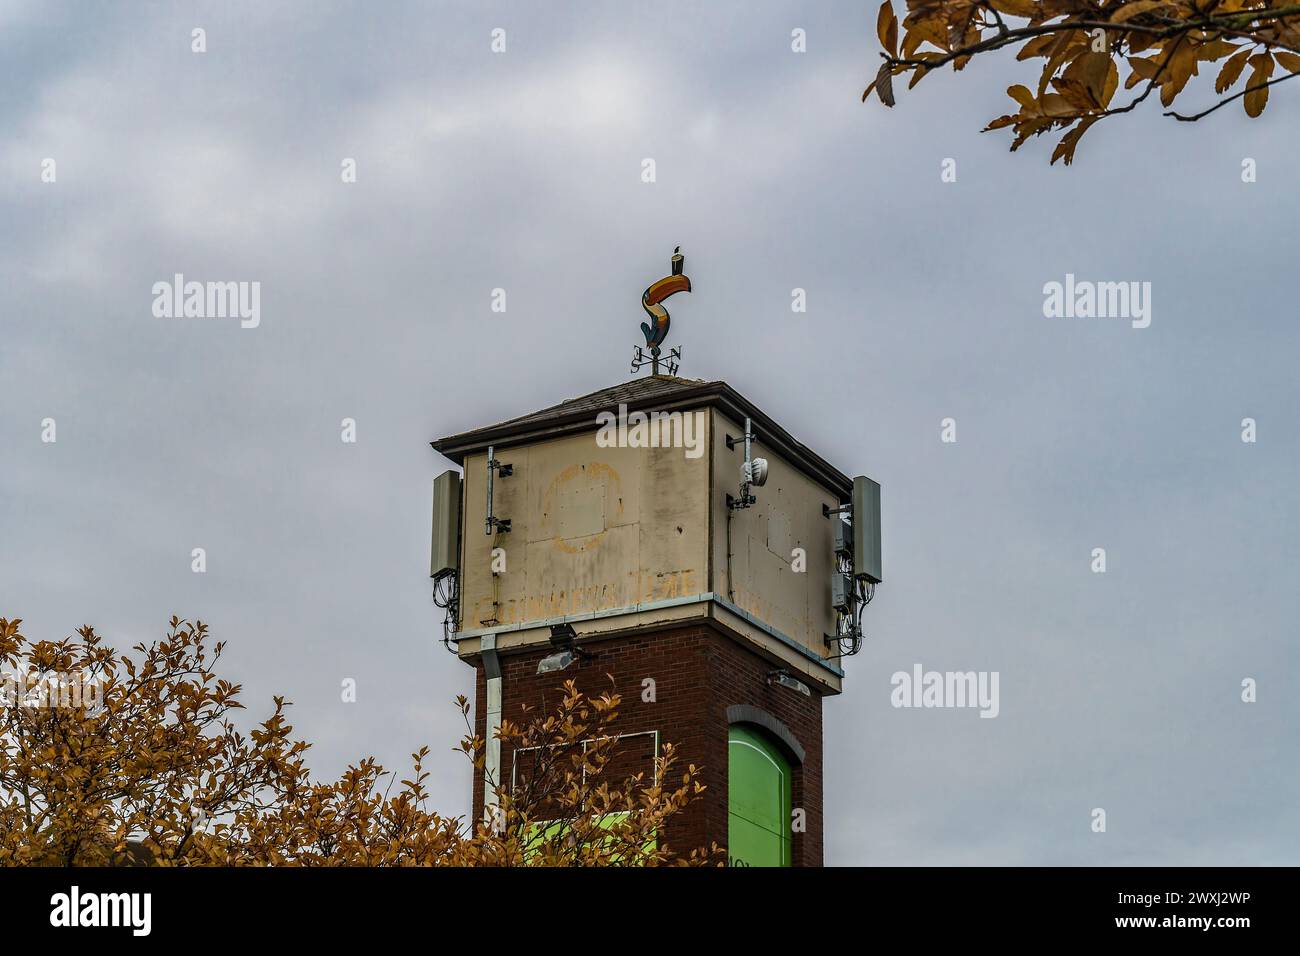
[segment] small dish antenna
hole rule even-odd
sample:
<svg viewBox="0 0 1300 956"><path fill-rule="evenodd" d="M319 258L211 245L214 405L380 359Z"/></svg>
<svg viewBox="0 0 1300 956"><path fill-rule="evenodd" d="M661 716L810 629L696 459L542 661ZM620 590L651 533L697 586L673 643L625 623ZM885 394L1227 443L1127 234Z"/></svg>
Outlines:
<svg viewBox="0 0 1300 956"><path fill-rule="evenodd" d="M741 465L741 481L746 482L756 487L763 487L766 483L769 471L768 461L761 457L756 457Z"/></svg>

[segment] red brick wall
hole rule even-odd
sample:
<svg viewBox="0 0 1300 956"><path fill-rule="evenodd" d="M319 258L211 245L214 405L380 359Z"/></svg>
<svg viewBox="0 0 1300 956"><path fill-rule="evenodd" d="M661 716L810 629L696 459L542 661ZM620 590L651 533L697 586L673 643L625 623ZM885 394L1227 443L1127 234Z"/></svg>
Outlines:
<svg viewBox="0 0 1300 956"><path fill-rule="evenodd" d="M561 672L536 675L537 660L551 652L549 647L502 657L503 717L518 720L522 703L546 713L562 698L561 684L573 678L582 692L595 695L610 689L623 696L615 728L621 735L658 729L662 741L676 744L680 766L695 763L708 790L669 826L665 841L682 851L716 842L725 848L728 822L727 776L728 706L741 704L760 708L785 725L806 752L802 764L793 761L792 806L806 812L806 832L793 834L792 857L795 866L821 866L823 858L822 829L822 701L815 689L810 697L766 683L766 675L776 667L708 624L638 633L582 644L596 656L578 662ZM485 733L485 677L481 662L476 662L476 733ZM476 774L473 799L476 820L482 814L484 781ZM644 703L642 681L648 677L655 680L656 701ZM501 780L510 781L511 754L502 752Z"/></svg>

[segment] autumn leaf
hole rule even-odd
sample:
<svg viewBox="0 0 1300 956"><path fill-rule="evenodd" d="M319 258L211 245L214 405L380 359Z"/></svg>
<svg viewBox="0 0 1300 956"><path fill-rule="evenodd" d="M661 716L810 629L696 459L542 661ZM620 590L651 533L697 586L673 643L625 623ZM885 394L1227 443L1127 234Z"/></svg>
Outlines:
<svg viewBox="0 0 1300 956"><path fill-rule="evenodd" d="M909 0L901 29L889 1L880 6L876 30L885 62L862 96L865 101L874 89L884 104L894 106L893 77L909 75L908 88L946 65L959 72L971 59L1010 50L1018 62L1041 60L1025 83L1016 83L1019 111L991 119L985 130L1013 129L1012 149L1049 130L1065 130L1051 157L1071 164L1083 136L1102 118L1141 115L1134 109L1156 89L1168 116L1195 122L1240 96L1249 117L1259 117L1268 102L1270 82L1277 64L1287 73L1279 79L1300 75L1300 7L1248 4L1247 0L1218 0L1209 8L1179 0L1120 0L1100 6L1080 0ZM1221 102L1187 116L1173 108L1200 74L1199 63L1222 62L1212 85ZM1249 66L1250 70L1245 94L1227 95ZM1133 92L1120 98L1120 57L1129 65L1122 87Z"/></svg>
<svg viewBox="0 0 1300 956"><path fill-rule="evenodd" d="M1197 71L1196 47L1188 42L1175 47L1168 57L1164 66L1161 85L1161 103L1168 107L1190 79Z"/></svg>
<svg viewBox="0 0 1300 956"><path fill-rule="evenodd" d="M1008 88L1007 93L1025 109L1031 109L1036 108L1035 98L1030 90L1022 85L1014 85Z"/></svg>
<svg viewBox="0 0 1300 956"><path fill-rule="evenodd" d="M1073 81L1081 88L1085 97L1084 107L1101 107L1105 105L1105 89L1113 63L1109 54L1089 51L1076 58L1064 72L1063 79Z"/></svg>
<svg viewBox="0 0 1300 956"><path fill-rule="evenodd" d="M619 745L617 695L587 696L570 680L555 713L502 722L499 738L506 752L540 754L518 786L500 794L500 827L425 810L428 747L411 754L413 772L399 780L368 756L331 781L312 780L302 759L309 745L293 738L284 697L273 697L270 713L245 736L230 721L240 688L213 671L223 644L210 645L206 625L174 619L164 639L132 648L138 660L107 647L89 626L78 630L80 641L28 642L15 621L0 619L0 651L6 662L38 678L59 675L64 684L89 674L101 690L94 704L63 702L52 708L0 707L0 861L12 865L308 866L707 865L721 861L716 846L678 853L662 840L666 823L697 799L702 788L695 766L681 774L681 787L656 784L643 772L623 777L608 771ZM467 728L459 749L481 770L487 743L473 732L466 700L456 701ZM676 749L666 743L654 761L654 779L675 775Z"/></svg>
<svg viewBox="0 0 1300 956"><path fill-rule="evenodd" d="M1247 82L1247 92L1243 99L1244 111L1252 118L1257 117L1265 110L1269 95L1269 88L1267 82L1273 72L1274 64L1273 58L1267 52L1251 56L1248 62L1253 68L1252 73Z"/></svg>
<svg viewBox="0 0 1300 956"><path fill-rule="evenodd" d="M880 68L875 79L869 85L862 95L864 102L874 89L881 102L886 106L891 107L896 104L892 87L892 70L888 63L884 63Z"/></svg>
<svg viewBox="0 0 1300 956"><path fill-rule="evenodd" d="M1043 12L1043 5L1035 0L990 0L992 8L1002 13L1017 17L1034 18L1041 16Z"/></svg>
<svg viewBox="0 0 1300 956"><path fill-rule="evenodd" d="M893 56L897 56L898 50L898 22L893 10L891 0L884 0L878 12L877 27L878 37L883 48Z"/></svg>
<svg viewBox="0 0 1300 956"><path fill-rule="evenodd" d="M1240 76L1250 54L1249 50L1245 49L1229 58L1224 64L1216 80L1215 87L1216 93L1223 93L1236 83Z"/></svg>
<svg viewBox="0 0 1300 956"><path fill-rule="evenodd" d="M1200 44L1197 49L1197 59L1203 61L1214 61L1234 53L1238 48L1237 44L1221 39L1216 39Z"/></svg>
<svg viewBox="0 0 1300 956"><path fill-rule="evenodd" d="M1125 88L1131 88L1143 80L1152 80L1158 73L1161 65L1156 59L1147 58L1130 57L1128 61L1131 71Z"/></svg>
<svg viewBox="0 0 1300 956"><path fill-rule="evenodd" d="M1285 51L1277 50L1272 53L1277 62L1283 66L1289 73L1300 73L1300 55Z"/></svg>
<svg viewBox="0 0 1300 956"><path fill-rule="evenodd" d="M1136 0L1136 2L1126 4L1121 7L1109 18L1109 22L1115 24L1122 24L1142 14L1150 12L1156 9L1174 5L1168 0Z"/></svg>

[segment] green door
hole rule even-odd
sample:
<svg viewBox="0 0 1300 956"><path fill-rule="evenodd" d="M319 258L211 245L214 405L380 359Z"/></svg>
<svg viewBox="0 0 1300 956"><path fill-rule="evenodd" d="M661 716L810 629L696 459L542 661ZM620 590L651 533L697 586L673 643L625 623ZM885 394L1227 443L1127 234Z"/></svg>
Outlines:
<svg viewBox="0 0 1300 956"><path fill-rule="evenodd" d="M728 772L729 816L728 861L730 866L757 866L772 867L789 866L791 862L791 768L785 757L762 733L748 726L738 724L730 726Z"/></svg>

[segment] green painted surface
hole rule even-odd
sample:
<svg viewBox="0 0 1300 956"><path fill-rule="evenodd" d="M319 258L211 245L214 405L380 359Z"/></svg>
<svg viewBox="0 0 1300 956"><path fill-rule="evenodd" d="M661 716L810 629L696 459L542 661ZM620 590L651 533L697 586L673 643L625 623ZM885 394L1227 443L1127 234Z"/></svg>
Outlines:
<svg viewBox="0 0 1300 956"><path fill-rule="evenodd" d="M543 846L563 837L566 827L564 823L559 821L539 821L529 825L526 832L524 852L525 860L531 860L537 856ZM630 814L625 811L605 813L596 822L597 828L609 830L615 827ZM630 858L624 859L620 853L611 853L610 858L611 864L624 865L640 865L641 861L634 852ZM644 844L643 849L646 854L654 852L658 847L657 836L653 836Z"/></svg>
<svg viewBox="0 0 1300 956"><path fill-rule="evenodd" d="M745 725L732 725L729 734L728 784L729 808L728 861L731 866L759 866L770 867L789 866L791 861L790 831L791 819L791 768L785 757L760 731Z"/></svg>

